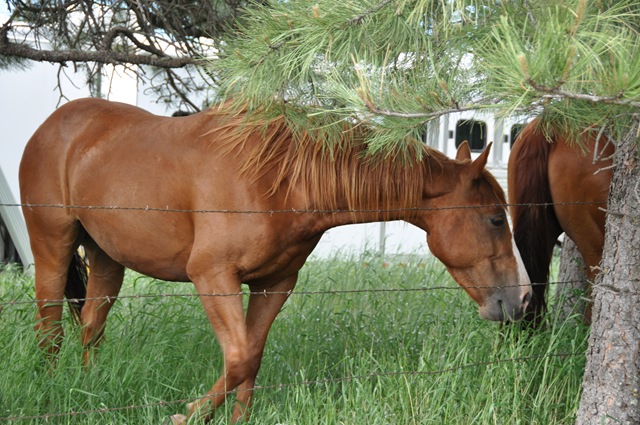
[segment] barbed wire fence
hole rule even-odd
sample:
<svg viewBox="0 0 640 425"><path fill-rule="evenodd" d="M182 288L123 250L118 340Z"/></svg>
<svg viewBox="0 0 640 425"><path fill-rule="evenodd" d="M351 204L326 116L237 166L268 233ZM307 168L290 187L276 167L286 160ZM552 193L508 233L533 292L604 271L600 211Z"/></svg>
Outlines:
<svg viewBox="0 0 640 425"><path fill-rule="evenodd" d="M69 205L58 203L0 203L1 207L73 209L107 211L121 211L204 214L243 214L247 215L262 214L270 215L285 214L337 214L341 213L358 214L409 212L500 207L507 208L512 206L525 207L550 207L560 205L602 205L603 211L607 202L582 201L577 202L545 203L516 203L481 205L465 205L430 208L417 208L341 210L295 209L250 210L216 209L182 209L169 207L101 205ZM437 285L408 288L379 288L300 291L296 290L284 292L274 291L243 291L232 293L158 293L79 298L15 300L0 300L0 313L6 308L21 305L43 303L74 303L92 300L111 302L122 299L177 298L200 297L233 297L253 295L285 294L289 296L340 295L387 293L396 293L463 290L460 286ZM435 376L467 369L492 366L507 363L514 363L555 358L566 358L584 356L584 352L566 352L504 358L467 364L433 371L397 371L346 376L313 380L305 380L267 385L256 385L253 390L260 391L270 390L275 391L302 386L310 386L396 376ZM0 422L12 423L22 421L49 420L95 414L177 405L191 402L203 397L195 397L170 400L161 400L156 402L64 412L56 412L39 415L13 416L0 416ZM577 280L548 282L532 282L531 285L566 285L579 283ZM487 285L474 285L467 288L483 288ZM225 394L234 394L241 390L231 390ZM515 287L523 285L502 285L502 287ZM214 397L220 394L212 394L204 397Z"/></svg>
<svg viewBox="0 0 640 425"><path fill-rule="evenodd" d="M177 213L210 214L239 214L250 215L261 214L265 215L286 214L336 214L341 213L364 214L378 213L383 214L395 212L431 211L465 209L476 209L498 207L504 208L515 207L546 207L576 205L580 206L593 205L606 205L606 202L592 201L573 201L569 202L522 203L463 205L456 205L441 207L418 207L383 209L281 209L255 210L225 209L183 209L179 208L146 206L99 205L80 205L56 203L0 203L0 207L42 208L93 210L130 211Z"/></svg>

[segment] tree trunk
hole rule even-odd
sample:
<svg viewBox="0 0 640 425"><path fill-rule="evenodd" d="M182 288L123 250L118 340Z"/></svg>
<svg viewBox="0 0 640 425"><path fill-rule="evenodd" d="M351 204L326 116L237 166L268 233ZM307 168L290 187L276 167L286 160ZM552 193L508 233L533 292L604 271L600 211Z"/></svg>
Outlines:
<svg viewBox="0 0 640 425"><path fill-rule="evenodd" d="M583 320L587 304L586 292L587 288L587 281L584 261L574 242L565 234L562 247L558 275L558 285L556 291L556 309L559 321L562 322L571 316L575 316Z"/></svg>
<svg viewBox="0 0 640 425"><path fill-rule="evenodd" d="M602 270L593 289L594 299L593 320L587 353L587 360L583 383L583 393L576 420L576 424L640 424L640 418L640 196L640 167L638 163L637 135L638 127L638 121L634 127L617 147L614 173L608 203L605 243Z"/></svg>

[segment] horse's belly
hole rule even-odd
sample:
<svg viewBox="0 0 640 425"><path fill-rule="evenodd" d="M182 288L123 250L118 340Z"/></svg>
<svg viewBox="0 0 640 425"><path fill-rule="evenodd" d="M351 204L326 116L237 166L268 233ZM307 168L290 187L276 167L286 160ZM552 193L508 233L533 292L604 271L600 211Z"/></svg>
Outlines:
<svg viewBox="0 0 640 425"><path fill-rule="evenodd" d="M105 211L101 212L91 212L91 218L86 213L80 220L88 235L100 248L115 261L131 269L146 275L163 280L188 281L186 266L193 242L190 226L174 219L153 217L152 214L170 214L157 212ZM133 215L140 216L136 220Z"/></svg>
<svg viewBox="0 0 640 425"><path fill-rule="evenodd" d="M152 263L148 264L144 261L136 261L129 263L124 259L121 264L130 269L147 276L166 281L181 282L188 282L190 280L185 271L185 267L179 267L174 263L165 259L159 259Z"/></svg>

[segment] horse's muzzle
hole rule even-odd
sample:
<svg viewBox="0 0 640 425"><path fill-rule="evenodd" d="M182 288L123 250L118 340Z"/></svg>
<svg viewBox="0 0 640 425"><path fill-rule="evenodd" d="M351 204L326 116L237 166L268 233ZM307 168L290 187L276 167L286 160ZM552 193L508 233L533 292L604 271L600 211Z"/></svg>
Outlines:
<svg viewBox="0 0 640 425"><path fill-rule="evenodd" d="M497 293L487 299L485 303L479 307L479 313L482 318L487 320L508 322L506 321L517 321L523 318L526 309L532 297L532 292L530 289L520 294L520 296L513 297L505 296L505 293Z"/></svg>

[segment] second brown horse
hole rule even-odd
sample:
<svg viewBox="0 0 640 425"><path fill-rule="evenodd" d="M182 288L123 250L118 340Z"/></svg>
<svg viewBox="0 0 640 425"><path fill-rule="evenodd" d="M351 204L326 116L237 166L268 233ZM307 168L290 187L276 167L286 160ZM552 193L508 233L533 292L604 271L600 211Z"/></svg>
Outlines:
<svg viewBox="0 0 640 425"><path fill-rule="evenodd" d="M585 129L579 136L579 140L570 140L567 131L553 126L545 132L537 118L527 125L518 136L510 154L508 168L508 190L514 237L533 285L534 296L527 310L526 321L539 323L546 308L545 296L554 246L563 231L574 241L585 262L587 280L593 283L601 260L604 242L605 211L612 174L612 156L615 149L606 136L593 129ZM586 306L585 321L590 322L590 306Z"/></svg>
<svg viewBox="0 0 640 425"><path fill-rule="evenodd" d="M326 229L350 223L402 219L426 231L429 248L444 263L454 278L478 304L481 317L492 320L515 320L522 317L532 291L513 241L506 217L504 192L485 168L488 150L473 162L467 144L461 147L454 161L416 141L405 157L369 158L366 153L367 130L345 126L340 143L329 150L306 132L293 134L282 116L267 121L248 123L243 113L231 113L223 107L182 118L158 117L133 106L87 98L66 104L51 115L28 142L20 168L20 185L24 212L34 256L38 321L37 327L42 347L55 356L62 339L62 298L85 298L84 285L74 282L73 256L79 244L85 248L91 268L86 288L86 300L79 313L87 362L91 359L90 348L99 342L109 310L122 285L125 266L158 279L193 282L222 349L225 369L208 393L188 406L189 417L197 412L207 417L237 388L233 421L246 416L270 326L296 284L298 272ZM240 284L247 283L251 292L245 317ZM185 423L188 417L175 414L174 423Z"/></svg>

